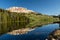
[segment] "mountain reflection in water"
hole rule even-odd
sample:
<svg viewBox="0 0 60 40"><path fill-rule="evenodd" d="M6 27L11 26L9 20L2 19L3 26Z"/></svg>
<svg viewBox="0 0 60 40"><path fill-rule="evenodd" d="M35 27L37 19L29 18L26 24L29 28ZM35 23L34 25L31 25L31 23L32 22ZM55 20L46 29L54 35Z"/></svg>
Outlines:
<svg viewBox="0 0 60 40"><path fill-rule="evenodd" d="M21 40L44 40L48 37L50 33L54 31L54 30L59 28L59 24L49 24L47 25L43 25L42 27L38 27L34 30L27 33L28 34L19 35L15 35L5 34L1 36L0 35L0 40L18 40L16 39Z"/></svg>

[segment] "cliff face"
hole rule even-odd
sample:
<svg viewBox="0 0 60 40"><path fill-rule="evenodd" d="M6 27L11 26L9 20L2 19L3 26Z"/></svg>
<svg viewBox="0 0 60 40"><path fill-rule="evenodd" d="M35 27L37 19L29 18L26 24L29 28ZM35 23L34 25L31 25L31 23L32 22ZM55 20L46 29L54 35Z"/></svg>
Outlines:
<svg viewBox="0 0 60 40"><path fill-rule="evenodd" d="M34 11L26 9L28 8L19 7L11 7L7 9L8 11L13 12L21 13L25 13L34 12Z"/></svg>

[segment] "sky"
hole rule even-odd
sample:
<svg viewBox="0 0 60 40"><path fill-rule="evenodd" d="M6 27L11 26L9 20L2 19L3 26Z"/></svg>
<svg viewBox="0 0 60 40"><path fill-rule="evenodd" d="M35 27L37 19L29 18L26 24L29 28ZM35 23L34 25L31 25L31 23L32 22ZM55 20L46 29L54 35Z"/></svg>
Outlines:
<svg viewBox="0 0 60 40"><path fill-rule="evenodd" d="M43 14L52 15L59 15L60 13L60 0L0 0L0 8L5 9L7 8L16 6L17 7L22 7L35 11Z"/></svg>

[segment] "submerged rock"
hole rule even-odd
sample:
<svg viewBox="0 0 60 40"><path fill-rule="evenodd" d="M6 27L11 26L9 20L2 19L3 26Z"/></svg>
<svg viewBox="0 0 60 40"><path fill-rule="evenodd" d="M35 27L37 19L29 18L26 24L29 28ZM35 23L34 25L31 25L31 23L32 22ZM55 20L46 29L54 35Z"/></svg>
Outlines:
<svg viewBox="0 0 60 40"><path fill-rule="evenodd" d="M23 29L14 30L10 32L8 32L8 34L17 35L21 34L25 34L29 32L30 31L34 30L35 28L34 29L28 28L21 28Z"/></svg>
<svg viewBox="0 0 60 40"><path fill-rule="evenodd" d="M46 40L60 40L60 29L58 29L56 30L50 34Z"/></svg>
<svg viewBox="0 0 60 40"><path fill-rule="evenodd" d="M60 36L60 30L56 30L54 33L55 36Z"/></svg>

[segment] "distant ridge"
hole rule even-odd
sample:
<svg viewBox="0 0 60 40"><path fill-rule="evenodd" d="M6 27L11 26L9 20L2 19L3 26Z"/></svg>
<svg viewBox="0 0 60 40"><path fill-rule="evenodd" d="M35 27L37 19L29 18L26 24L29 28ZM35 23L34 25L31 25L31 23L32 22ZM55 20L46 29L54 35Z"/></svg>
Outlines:
<svg viewBox="0 0 60 40"><path fill-rule="evenodd" d="M28 8L19 7L12 7L5 9L11 12L23 13L27 13L34 12L34 11L26 9Z"/></svg>

